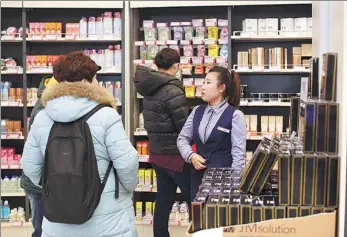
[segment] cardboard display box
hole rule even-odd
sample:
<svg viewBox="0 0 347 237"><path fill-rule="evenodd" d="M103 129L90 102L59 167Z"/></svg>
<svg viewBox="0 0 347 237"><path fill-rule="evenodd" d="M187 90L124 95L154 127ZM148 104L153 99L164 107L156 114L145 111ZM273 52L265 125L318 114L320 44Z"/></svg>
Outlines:
<svg viewBox="0 0 347 237"><path fill-rule="evenodd" d="M336 221L336 212L329 213L324 213L302 217L283 219L263 221L261 222L235 226L218 228L191 233L191 225L187 232L187 236L198 237L238 237L243 236L252 237L256 237L260 236L265 237L315 237L319 236L330 237L335 237Z"/></svg>

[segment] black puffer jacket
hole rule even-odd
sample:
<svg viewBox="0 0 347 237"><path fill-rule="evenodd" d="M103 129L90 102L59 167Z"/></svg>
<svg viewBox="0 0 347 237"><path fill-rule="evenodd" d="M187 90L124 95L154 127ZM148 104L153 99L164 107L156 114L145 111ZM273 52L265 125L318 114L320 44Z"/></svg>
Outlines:
<svg viewBox="0 0 347 237"><path fill-rule="evenodd" d="M150 142L150 152L156 154L167 155L180 154L176 144L177 137L184 125L189 115L189 111L186 97L185 97L183 85L181 81L175 77L164 73L159 72L145 66L137 66L134 79L135 85L139 94L144 95L143 104L144 108L143 112L145 129L147 130Z"/></svg>

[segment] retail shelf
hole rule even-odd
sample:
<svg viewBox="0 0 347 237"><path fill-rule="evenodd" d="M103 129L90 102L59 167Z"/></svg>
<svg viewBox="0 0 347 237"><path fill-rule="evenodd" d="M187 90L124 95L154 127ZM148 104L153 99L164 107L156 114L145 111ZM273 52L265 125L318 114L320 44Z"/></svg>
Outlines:
<svg viewBox="0 0 347 237"><path fill-rule="evenodd" d="M288 5L295 4L312 4L312 1L200 1L199 4L195 1L130 1L130 7L133 8L142 8L165 7L194 7L198 5L200 6L207 6L205 7L212 6L227 6L234 5L232 6L243 5L265 5L290 4Z"/></svg>
<svg viewBox="0 0 347 237"><path fill-rule="evenodd" d="M291 102L287 102L273 101L266 102L260 101L255 101L249 102L245 100L243 100L240 102L240 106L247 107L255 107L259 106L272 107L289 107L291 106Z"/></svg>
<svg viewBox="0 0 347 237"><path fill-rule="evenodd" d="M28 74L52 74L53 72L53 70L51 69L34 69L36 70L31 70L26 73ZM97 72L97 74L121 74L121 71L117 70L105 70Z"/></svg>
<svg viewBox="0 0 347 237"><path fill-rule="evenodd" d="M178 45L182 46L189 45L194 45L196 49L197 44L198 45L204 44L206 45L215 44L217 43L221 45L226 44L228 44L228 40L226 39L218 39L218 41L214 39L202 39L198 38L200 39L186 40L173 40L161 41L157 40L143 41L137 41L135 42L135 46L152 45Z"/></svg>
<svg viewBox="0 0 347 237"><path fill-rule="evenodd" d="M99 8L103 9L107 8L110 9L123 8L123 1L88 1L84 2L78 1L54 1L54 4L52 4L52 1L23 1L23 4L25 8L73 8L90 8L99 9Z"/></svg>
<svg viewBox="0 0 347 237"><path fill-rule="evenodd" d="M49 39L36 39L28 38L27 40L28 42L39 43L83 43L81 42L90 43L98 43L96 42L103 43L119 42L122 40L120 39L90 39L86 38L74 39L65 38Z"/></svg>
<svg viewBox="0 0 347 237"><path fill-rule="evenodd" d="M1 222L1 228L19 227L32 227L32 223L30 222Z"/></svg>
<svg viewBox="0 0 347 237"><path fill-rule="evenodd" d="M5 70L3 70L1 71L1 75L15 75L19 74L17 75L23 74L23 68L19 67L14 68Z"/></svg>
<svg viewBox="0 0 347 237"><path fill-rule="evenodd" d="M189 222L179 221L169 221L169 226L177 226L188 227L190 223ZM145 219L141 220L136 220L135 223L137 225L151 225L153 224L153 220L151 219Z"/></svg>
<svg viewBox="0 0 347 237"><path fill-rule="evenodd" d="M21 132L17 133L13 133L1 134L1 140L23 140L24 138L24 137Z"/></svg>
<svg viewBox="0 0 347 237"><path fill-rule="evenodd" d="M14 192L12 193L1 193L1 197L24 197L25 195L25 193L23 192Z"/></svg>
<svg viewBox="0 0 347 237"><path fill-rule="evenodd" d="M148 163L149 161L149 155L139 155L138 158L139 162Z"/></svg>
<svg viewBox="0 0 347 237"><path fill-rule="evenodd" d="M156 193L157 191L157 189L153 189L152 187L140 187L138 186L135 191L135 192L139 192L142 193L140 192L149 193ZM177 193L181 193L181 191L178 187L177 189Z"/></svg>
<svg viewBox="0 0 347 237"><path fill-rule="evenodd" d="M268 69L259 70L245 69L235 69L236 72L240 74L297 74L308 73L311 71L308 69L282 69L278 70Z"/></svg>
<svg viewBox="0 0 347 237"><path fill-rule="evenodd" d="M243 41L247 42L252 41L297 41L312 40L312 36L294 36L296 35L290 36L285 36L281 35L273 36L263 36L259 35L253 36L240 36L234 35L230 38L234 41Z"/></svg>
<svg viewBox="0 0 347 237"><path fill-rule="evenodd" d="M18 165L1 165L1 170L19 170L20 169L21 171L22 167L21 166L17 164Z"/></svg>
<svg viewBox="0 0 347 237"><path fill-rule="evenodd" d="M1 42L2 43L18 43L22 42L22 38L8 39L3 39L2 37Z"/></svg>

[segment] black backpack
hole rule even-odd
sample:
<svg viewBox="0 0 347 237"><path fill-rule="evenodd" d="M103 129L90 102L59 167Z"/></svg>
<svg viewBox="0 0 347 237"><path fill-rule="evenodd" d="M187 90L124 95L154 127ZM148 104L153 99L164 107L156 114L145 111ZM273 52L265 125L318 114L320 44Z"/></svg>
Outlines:
<svg viewBox="0 0 347 237"><path fill-rule="evenodd" d="M43 215L51 222L70 224L83 224L91 218L100 201L101 195L105 186L111 170L114 165L110 162L102 183L99 175L97 163L92 137L89 126L86 121L96 112L107 105L98 105L83 117L75 121L67 123L54 122L50 132L46 148L44 168L41 183L43 191L42 195L43 203ZM118 197L118 179L115 171L116 181L116 197Z"/></svg>

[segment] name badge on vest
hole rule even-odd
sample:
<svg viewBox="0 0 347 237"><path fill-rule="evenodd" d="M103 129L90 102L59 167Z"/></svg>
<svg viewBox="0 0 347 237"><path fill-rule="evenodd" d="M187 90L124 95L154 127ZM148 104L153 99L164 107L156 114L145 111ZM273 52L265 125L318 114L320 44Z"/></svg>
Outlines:
<svg viewBox="0 0 347 237"><path fill-rule="evenodd" d="M226 133L230 133L230 129L228 129L218 126L217 129L218 130Z"/></svg>

